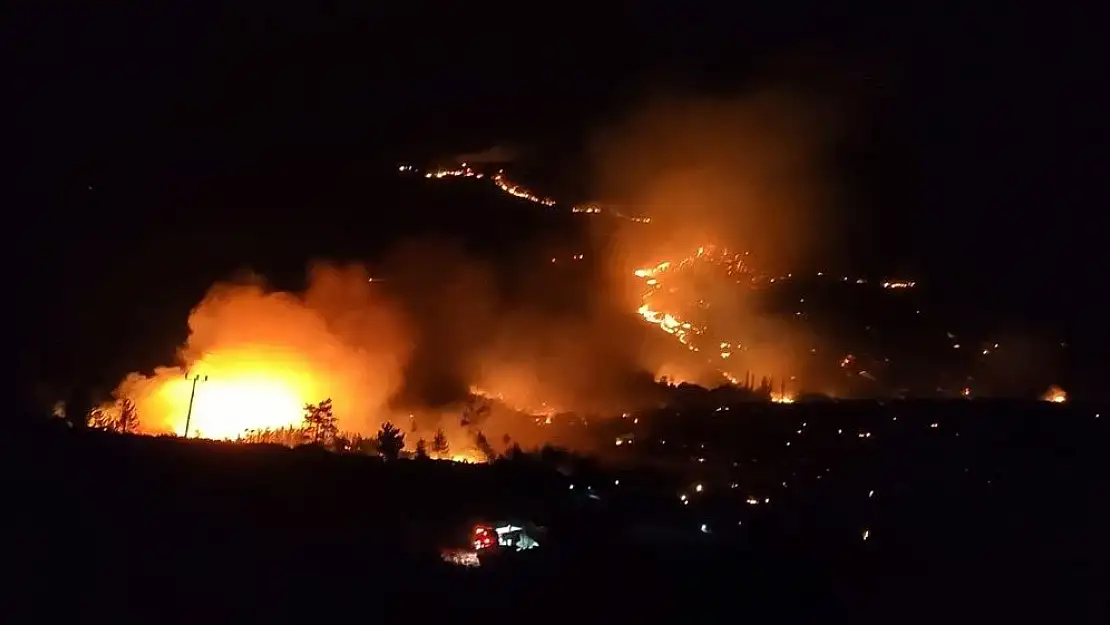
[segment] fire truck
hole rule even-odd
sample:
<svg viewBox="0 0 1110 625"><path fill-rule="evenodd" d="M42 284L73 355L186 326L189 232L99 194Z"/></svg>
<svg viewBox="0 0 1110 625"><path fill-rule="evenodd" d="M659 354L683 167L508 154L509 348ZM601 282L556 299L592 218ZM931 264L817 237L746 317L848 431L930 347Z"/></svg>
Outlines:
<svg viewBox="0 0 1110 625"><path fill-rule="evenodd" d="M472 544L475 551L490 553L498 551L524 551L538 547L539 543L535 539L523 526L510 523L495 524L477 524L473 530Z"/></svg>
<svg viewBox="0 0 1110 625"><path fill-rule="evenodd" d="M466 566L480 566L482 561L505 554L522 552L537 548L539 544L535 537L543 531L539 528L527 527L521 523L503 522L499 523L476 523L469 532L467 547L447 549L443 551L443 559L454 564Z"/></svg>

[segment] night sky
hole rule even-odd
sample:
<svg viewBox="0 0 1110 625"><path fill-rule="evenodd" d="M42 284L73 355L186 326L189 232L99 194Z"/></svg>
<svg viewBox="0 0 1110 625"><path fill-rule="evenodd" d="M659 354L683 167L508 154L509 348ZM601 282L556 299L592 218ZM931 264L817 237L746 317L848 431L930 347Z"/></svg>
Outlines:
<svg viewBox="0 0 1110 625"><path fill-rule="evenodd" d="M196 263L196 250L167 250L159 232L185 229L211 237L212 245L234 245L266 228L295 228L299 219L388 232L389 216L371 209L329 217L307 191L264 224L247 204L283 203L258 191L277 178L304 189L325 188L338 172L366 172L407 158L456 153L504 142L550 148L552 168L560 169L586 133L659 85L696 93L736 93L771 80L801 81L849 100L855 120L834 164L849 200L841 207L842 245L853 264L914 271L919 278L949 285L951 297L979 298L1097 340L1100 288L1089 284L1103 273L1105 101L1096 84L1106 69L1091 19L1059 8L977 8L964 3L928 3L913 9L881 3L835 3L817 11L803 2L704 6L696 12L676 3L636 3L635 9L543 7L517 3L315 3L206 1L110 10L90 8L64 14L42 5L10 17L15 72L8 76L9 165L12 231L19 232L11 274L26 294L18 308L34 331L17 333L24 353L56 350L61 323L77 314L83 297L118 297L118 291L100 287L104 266L151 261L151 246L167 263ZM221 276L196 275L196 285Z"/></svg>

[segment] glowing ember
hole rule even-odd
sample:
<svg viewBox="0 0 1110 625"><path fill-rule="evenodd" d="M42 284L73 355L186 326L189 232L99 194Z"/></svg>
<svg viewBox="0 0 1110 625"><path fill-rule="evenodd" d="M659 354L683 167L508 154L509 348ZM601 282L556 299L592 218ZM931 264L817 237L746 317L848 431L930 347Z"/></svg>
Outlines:
<svg viewBox="0 0 1110 625"><path fill-rule="evenodd" d="M701 263L709 264L721 271L723 275L734 278L739 282L750 282L754 279L745 261L746 254L738 254L710 245L700 246L692 255L674 261L664 261L652 266L636 269L632 275L643 281L645 288L641 296L641 303L637 312L644 320L671 335L691 352L701 354L703 345L699 345L699 339L704 340L704 336L710 333L704 325L682 317L678 312L662 310L663 305L656 302L656 294L665 293L664 284L670 289L669 278L679 272ZM740 380L734 374L723 367L723 361L730 359L735 349L741 349L740 344L727 341L718 341L707 348L706 352L715 352L717 356L709 356L708 361L717 365L716 372L731 384L739 384ZM704 301L698 303L708 307Z"/></svg>
<svg viewBox="0 0 1110 625"><path fill-rule="evenodd" d="M503 393L486 390L476 385L471 385L469 388L471 394L484 398L500 402L515 411L537 418L537 420L544 420L546 424L550 424L551 418L560 411L551 406L545 401L539 401L537 405L527 405L513 401Z"/></svg>
<svg viewBox="0 0 1110 625"><path fill-rule="evenodd" d="M479 567L481 564L477 553L471 550L453 549L441 551L441 558L446 562L460 566L469 567Z"/></svg>
<svg viewBox="0 0 1110 625"><path fill-rule="evenodd" d="M557 205L556 201L547 197L541 197L523 186L509 180L501 169L495 174L488 176L465 163L461 163L457 168L432 170L423 174L426 179L460 178L487 179L503 192L514 197L547 207L553 207ZM606 211L595 205L570 206L571 213L595 215L604 212L621 219L644 224L651 223L650 217L627 215L615 210ZM411 173L416 171L413 166L402 165L397 169L403 173Z"/></svg>

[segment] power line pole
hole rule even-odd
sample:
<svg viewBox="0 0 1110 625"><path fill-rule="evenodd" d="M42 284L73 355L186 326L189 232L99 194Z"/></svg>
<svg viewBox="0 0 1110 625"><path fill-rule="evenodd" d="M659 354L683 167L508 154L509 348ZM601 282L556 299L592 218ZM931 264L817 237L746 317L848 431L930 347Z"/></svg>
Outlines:
<svg viewBox="0 0 1110 625"><path fill-rule="evenodd" d="M187 438L190 426L191 418L197 385L198 382L201 381L201 376L198 374L192 377L192 384L190 397L189 401L183 438ZM205 381L209 380L207 375L202 378Z"/></svg>

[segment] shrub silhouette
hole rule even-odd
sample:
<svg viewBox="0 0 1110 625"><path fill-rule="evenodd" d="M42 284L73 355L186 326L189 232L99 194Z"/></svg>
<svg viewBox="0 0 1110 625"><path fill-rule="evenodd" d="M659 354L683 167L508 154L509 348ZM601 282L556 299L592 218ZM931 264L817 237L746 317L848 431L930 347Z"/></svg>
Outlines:
<svg viewBox="0 0 1110 625"><path fill-rule="evenodd" d="M399 456L405 445L405 434L398 428L390 422L386 421L382 426L376 436L376 445L379 455L388 460L396 460Z"/></svg>
<svg viewBox="0 0 1110 625"><path fill-rule="evenodd" d="M450 450L450 445L444 432L441 428L437 429L432 440L432 452L441 457L447 454Z"/></svg>

